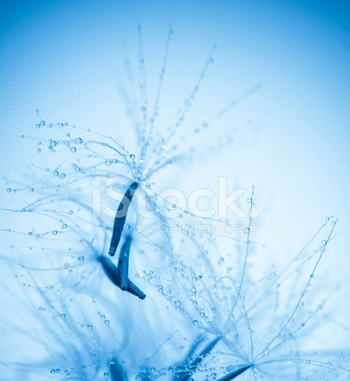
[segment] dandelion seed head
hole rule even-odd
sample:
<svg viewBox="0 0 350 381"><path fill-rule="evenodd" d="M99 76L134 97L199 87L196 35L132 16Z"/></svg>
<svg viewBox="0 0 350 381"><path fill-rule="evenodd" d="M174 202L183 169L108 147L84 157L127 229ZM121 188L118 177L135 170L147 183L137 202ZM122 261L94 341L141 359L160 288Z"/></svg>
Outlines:
<svg viewBox="0 0 350 381"><path fill-rule="evenodd" d="M7 180L6 205L2 210L6 218L7 229L1 230L6 254L1 257L5 269L1 276L6 292L12 299L3 323L21 344L19 361L17 349L8 354L4 364L16 374L32 364L27 379L48 379L52 376L59 380L131 379L144 380L212 380L227 381L235 379L315 379L348 377L348 351L322 351L312 344L319 325L331 324L331 319L323 313L326 308L328 287L317 274L327 246L333 237L334 218L330 217L308 244L282 267L268 263L261 267L261 245L254 237L254 222L259 216L254 185L249 196L235 206L244 213L241 228L228 233L231 215L223 220L195 215L189 206L182 206L180 194L163 190L171 184L177 191L185 176L185 169L197 158L221 151L236 138L236 131L231 129L215 142L208 145L197 143L215 123L255 90L257 85L236 100L231 100L213 116L205 116L190 128L191 111L214 57L215 45L210 52L194 84L175 113L175 118L162 125L160 101L172 31L170 26L153 108L148 97L141 32L137 65L141 78L139 83L140 97L136 102L125 101L130 124L135 130L136 143L128 145L128 133L118 125L122 139L63 121L54 122L36 110L39 121L21 139L28 142L29 151L27 155L30 171L20 182ZM139 185L122 224L114 224L118 208L130 187L129 183ZM114 258L108 256L109 246L117 234L113 249ZM24 312L25 316L16 316L16 309ZM122 257L127 253L127 267ZM311 292L316 283L318 293Z"/></svg>

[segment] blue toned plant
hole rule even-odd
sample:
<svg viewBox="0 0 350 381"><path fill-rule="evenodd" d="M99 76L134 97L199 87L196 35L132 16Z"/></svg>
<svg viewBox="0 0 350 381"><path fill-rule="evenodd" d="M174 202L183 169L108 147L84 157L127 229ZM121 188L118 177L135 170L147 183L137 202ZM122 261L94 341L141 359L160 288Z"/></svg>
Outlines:
<svg viewBox="0 0 350 381"><path fill-rule="evenodd" d="M140 73L140 101L127 104L129 122L136 132L137 148L129 151L124 141L66 123L46 122L37 109L38 121L30 137L22 136L36 146L28 152L32 172L19 183L9 180L2 212L6 225L2 230L1 289L6 304L1 317L2 337L1 363L4 379L39 380L168 380L177 381L218 380L350 380L349 348L323 349L313 340L329 328L333 319L328 308L330 296L336 295L338 284L332 290L318 275L320 264L335 234L336 220L330 216L294 258L285 258L285 266L272 268L268 257L254 265L255 258L262 255L261 245L254 241L254 222L257 217L254 186L244 203L238 200L244 192L232 192L230 197L219 200L218 211L209 202L200 210L197 204L200 198L212 198L213 189L198 189L189 195L178 185L186 167L203 153L223 151L232 134L228 131L225 138L206 146L188 144L193 136L205 136L206 131L238 103L232 101L212 118L201 120L196 128L190 130L186 122L205 74L212 61L212 51L198 79L172 124L164 128L158 122L159 106L172 31L170 30L153 109L149 107L143 54L140 48L138 64ZM229 205L232 216L220 215Z"/></svg>

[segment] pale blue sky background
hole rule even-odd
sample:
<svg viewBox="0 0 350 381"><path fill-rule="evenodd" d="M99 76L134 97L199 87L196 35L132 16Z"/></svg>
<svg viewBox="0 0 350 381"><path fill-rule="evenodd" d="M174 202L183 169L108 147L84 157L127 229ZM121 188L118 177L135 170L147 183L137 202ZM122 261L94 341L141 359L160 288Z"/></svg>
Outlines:
<svg viewBox="0 0 350 381"><path fill-rule="evenodd" d="M2 163L1 173L19 177L25 161L22 153L29 140L21 140L18 136L36 134L33 127L37 120L34 110L38 107L46 120L67 121L78 126L113 134L127 144L132 144L122 128L114 128L122 122L119 90L122 63L127 53L135 63L137 51L137 22L142 24L145 57L151 101L162 60L169 21L175 32L170 50L167 69L168 75L160 105L165 120L173 104L179 105L190 91L198 76L212 46L216 43L215 62L209 69L194 108L193 120L202 121L201 112L210 115L257 83L262 83L262 88L246 100L218 126L214 136L225 123L241 128L250 125L259 127L259 132L250 144L240 143L227 152L227 159L221 163L220 175L230 175L233 184L248 188L254 182L261 197L261 211L265 214L259 238L274 251L298 249L323 222L325 217L332 214L338 217L340 234L333 242L327 262L336 276L345 276L349 268L348 238L350 230L349 183L350 156L349 107L349 59L350 7L347 1L256 1L90 1L5 1L1 0L0 9L0 116ZM197 174L214 182L209 169Z"/></svg>

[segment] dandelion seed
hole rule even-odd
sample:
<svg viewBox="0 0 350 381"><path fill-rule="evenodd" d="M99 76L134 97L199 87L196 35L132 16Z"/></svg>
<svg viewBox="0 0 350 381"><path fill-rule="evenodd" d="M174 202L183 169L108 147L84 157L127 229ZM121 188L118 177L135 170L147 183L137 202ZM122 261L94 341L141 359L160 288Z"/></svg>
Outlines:
<svg viewBox="0 0 350 381"><path fill-rule="evenodd" d="M120 288L121 288L121 278L119 270L108 258L102 255L101 255L98 260L99 260L102 266L104 271L108 277L114 284ZM129 280L128 279L126 290L127 291L132 294L140 298L141 299L145 299L146 295L135 285Z"/></svg>
<svg viewBox="0 0 350 381"><path fill-rule="evenodd" d="M118 265L119 275L120 273L121 285L120 287L124 292L127 288L128 280L129 260L130 249L131 241L131 236L127 235L123 244L120 251Z"/></svg>
<svg viewBox="0 0 350 381"><path fill-rule="evenodd" d="M191 377L196 371L203 360L213 349L220 339L219 337L213 340L199 353L193 361L192 357L196 348L205 338L198 340L189 353L186 360L184 361L185 365L180 365L177 370L173 380L184 381L188 381ZM180 369L184 368L184 370Z"/></svg>
<svg viewBox="0 0 350 381"><path fill-rule="evenodd" d="M125 223L128 210L134 194L138 187L138 182L133 182L128 188L123 197L118 207L114 221L113 231L110 245L109 252L108 250L109 255L114 256L116 252L122 233Z"/></svg>
<svg viewBox="0 0 350 381"><path fill-rule="evenodd" d="M128 378L122 366L117 360L118 359L113 358L111 361L109 368L109 370L110 376L112 381L128 381Z"/></svg>

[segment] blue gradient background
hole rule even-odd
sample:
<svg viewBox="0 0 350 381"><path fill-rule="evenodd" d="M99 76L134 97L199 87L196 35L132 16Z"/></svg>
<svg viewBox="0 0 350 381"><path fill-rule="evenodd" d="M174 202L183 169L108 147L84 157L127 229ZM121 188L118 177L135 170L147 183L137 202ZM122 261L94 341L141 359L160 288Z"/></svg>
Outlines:
<svg viewBox="0 0 350 381"><path fill-rule="evenodd" d="M26 160L23 154L28 140L20 140L19 135L33 135L33 125L38 121L34 111L38 107L43 118L52 121L63 121L108 134L121 120L120 98L118 93L123 60L128 54L134 61L137 53L137 22L142 24L145 57L149 87L154 87L161 66L169 21L175 30L168 61L167 83L160 105L163 112L174 103L179 106L193 86L213 44L219 44L215 54L215 64L211 66L201 87L195 109L198 115L204 110L215 111L256 84L262 83L261 89L242 102L227 119L232 125L242 128L248 124L260 127L252 143L232 148L221 165L223 175L229 174L239 186L249 188L254 182L261 197L263 217L259 232L259 240L266 243L270 250L284 255L300 248L324 221L325 217L332 214L338 217L340 234L333 240L324 263L330 268L336 279L346 277L349 269L348 238L350 230L349 183L350 162L349 101L349 59L350 5L345 1L182 1L43 1L2 1L0 9L0 84L0 115L2 164L1 173L20 178ZM121 130L114 131L116 138L127 139Z"/></svg>

